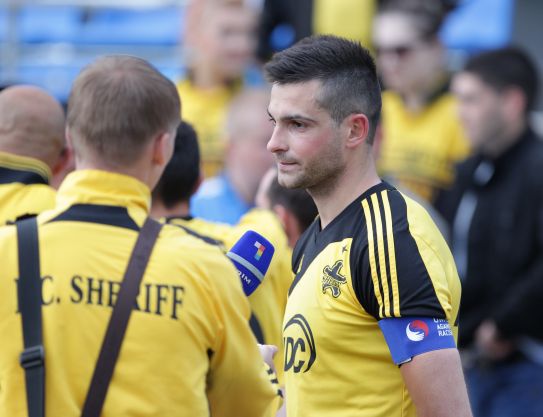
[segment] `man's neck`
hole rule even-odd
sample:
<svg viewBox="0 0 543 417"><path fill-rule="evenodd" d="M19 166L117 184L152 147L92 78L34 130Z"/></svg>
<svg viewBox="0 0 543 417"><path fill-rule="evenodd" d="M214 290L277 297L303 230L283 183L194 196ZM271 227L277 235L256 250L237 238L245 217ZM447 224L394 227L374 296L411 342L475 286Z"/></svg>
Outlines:
<svg viewBox="0 0 543 417"><path fill-rule="evenodd" d="M222 78L220 76L217 72L212 65L204 61L194 62L190 71L189 76L190 81L193 86L203 90L209 90L218 89L227 86L228 82Z"/></svg>
<svg viewBox="0 0 543 417"><path fill-rule="evenodd" d="M321 193L319 190L307 190L314 200L318 210L322 229L332 222L342 211L360 195L370 188L380 183L381 179L377 175L373 158L368 154L362 163L351 163L336 181L334 185Z"/></svg>
<svg viewBox="0 0 543 417"><path fill-rule="evenodd" d="M190 214L190 209L188 201L183 201L178 203L171 207L167 207L160 201L153 199L151 210L151 216L155 218L183 217L188 217Z"/></svg>

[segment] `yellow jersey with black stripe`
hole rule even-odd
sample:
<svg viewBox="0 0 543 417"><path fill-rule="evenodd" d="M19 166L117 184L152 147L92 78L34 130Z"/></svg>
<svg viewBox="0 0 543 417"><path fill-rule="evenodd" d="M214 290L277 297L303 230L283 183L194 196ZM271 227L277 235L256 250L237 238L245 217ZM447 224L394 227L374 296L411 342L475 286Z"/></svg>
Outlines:
<svg viewBox="0 0 543 417"><path fill-rule="evenodd" d="M261 343L276 345L279 349L274 359L279 380L283 381L283 361L282 324L287 298L288 290L292 282L291 262L292 254L283 228L278 218L272 211L260 209L252 209L242 217L237 225L233 226L220 223L211 222L197 218L187 218L171 217L167 219L168 223L180 226L196 233L205 239L211 238L224 250L229 250L247 230L253 230L261 234L274 245L275 252L267 273L262 283L248 298L253 314L250 321L251 328L257 340Z"/></svg>
<svg viewBox="0 0 543 417"><path fill-rule="evenodd" d="M469 152L469 145L456 113L456 101L451 94L445 93L438 96L425 108L419 112L415 113L408 111L399 95L387 90L383 95L382 126L383 137L378 160L378 170L383 177L391 179L398 186L412 191L432 204L440 190L447 189L453 183L455 163L465 158Z"/></svg>
<svg viewBox="0 0 543 417"><path fill-rule="evenodd" d="M51 172L49 168L45 163L33 158L25 157L3 152L0 152L0 226L9 221L13 221L18 217L27 214L38 214L45 210L53 208L55 204L55 199L56 191L48 185L51 177Z"/></svg>
<svg viewBox="0 0 543 417"><path fill-rule="evenodd" d="M283 326L285 349L284 362L288 417L318 416L350 417L354 416L389 417L410 417L417 415L398 367L393 361L379 323L382 319L413 316L447 320L457 335L457 317L460 299L460 283L452 257L447 245L428 214L419 204L408 198L387 183L383 182L366 191L322 230L318 218L300 238L293 253L293 269L297 273L290 289Z"/></svg>
<svg viewBox="0 0 543 417"><path fill-rule="evenodd" d="M275 411L276 390L270 382L248 323L250 308L235 269L218 248L195 238L177 227L166 225L161 230L145 271L104 405L101 417L134 416L158 417L177 416L195 417L220 416L268 416ZM46 416L79 416L126 266L139 231L148 213L151 195L148 187L133 177L93 170L79 170L69 175L59 189L56 208L38 215L40 260L42 280L42 309L46 383L45 392ZM24 373L18 360L23 347L22 328L17 299L18 259L16 229L13 225L0 228L0 252L3 258L0 273L0 416L22 417L27 416Z"/></svg>

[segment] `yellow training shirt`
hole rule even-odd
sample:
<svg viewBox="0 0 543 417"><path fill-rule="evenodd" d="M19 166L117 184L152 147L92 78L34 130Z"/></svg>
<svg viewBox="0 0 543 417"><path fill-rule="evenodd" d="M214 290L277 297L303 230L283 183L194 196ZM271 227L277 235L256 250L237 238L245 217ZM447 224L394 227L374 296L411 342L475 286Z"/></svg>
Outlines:
<svg viewBox="0 0 543 417"><path fill-rule="evenodd" d="M269 381L253 336L247 323L250 315L250 308L234 268L217 247L207 244L176 227L165 225L158 238L143 279L105 402L101 417L136 416L152 417L265 416L274 405L275 391ZM149 208L150 192L147 186L131 177L101 171L81 170L68 175L58 192L56 208L38 215L41 269L43 284L43 321L46 379L46 416L79 417L102 341L131 251ZM23 345L20 315L18 311L16 281L18 273L16 231L15 226L0 227L0 251L3 263L0 272L0 335L0 416L26 417L26 402L24 375L18 361Z"/></svg>
<svg viewBox="0 0 543 417"><path fill-rule="evenodd" d="M36 159L2 152L0 152L0 225L4 224L8 221L13 221L18 217L27 214L36 214L48 209L54 208L56 191L48 185L51 176L51 172L48 166L44 163Z"/></svg>
<svg viewBox="0 0 543 417"><path fill-rule="evenodd" d="M449 187L454 179L454 164L468 155L469 147L456 113L456 102L451 94L443 94L433 100L428 106L418 113L412 113L406 109L400 96L394 92L386 91L383 95L382 121L383 137L378 160L378 170L382 176L391 180L401 189L405 187L423 198L432 204L438 192Z"/></svg>
<svg viewBox="0 0 543 417"><path fill-rule="evenodd" d="M274 245L275 253L267 273L262 283L249 297L249 302L254 315L251 320L251 326L255 335L263 343L276 345L279 349L274 359L278 378L282 383L283 367L283 354L282 331L281 327L287 298L288 289L291 285L293 276L291 270L291 253L284 230L278 219L272 211L259 209L252 209L240 219L239 223L234 226L211 222L196 218L187 219L177 218L168 218L168 223L179 225L187 228L205 237L215 239L226 250L230 249L247 230L253 230L261 234Z"/></svg>
<svg viewBox="0 0 543 417"><path fill-rule="evenodd" d="M394 362L378 322L383 319L398 317L425 317L447 320L456 339L457 329L456 321L460 302L460 283L450 251L430 217L421 206L408 198L386 183L381 183L369 189L353 202L324 229L320 230L320 221L316 220L299 239L293 254L293 266L296 276L290 289L283 327L285 346L285 374L288 417L350 417L354 416L381 417L416 417L415 409L398 367Z"/></svg>
<svg viewBox="0 0 543 417"><path fill-rule="evenodd" d="M226 86L212 89L203 89L193 86L189 80L185 79L177 83L178 91L182 101L182 115L184 120L192 124L198 135L199 144L205 177L208 178L215 176L220 172L223 166L225 143L224 144L225 136L224 132L226 121L226 115L230 102L234 96L239 90L240 84L237 83L230 87Z"/></svg>

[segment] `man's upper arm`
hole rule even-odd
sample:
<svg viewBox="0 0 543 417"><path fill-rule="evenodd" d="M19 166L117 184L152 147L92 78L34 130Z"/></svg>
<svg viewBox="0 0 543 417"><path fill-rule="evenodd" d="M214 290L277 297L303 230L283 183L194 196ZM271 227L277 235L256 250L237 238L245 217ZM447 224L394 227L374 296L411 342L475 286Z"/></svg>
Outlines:
<svg viewBox="0 0 543 417"><path fill-rule="evenodd" d="M217 250L218 257L208 264L216 314L222 330L217 336L218 340L211 353L208 392L211 414L215 416L263 416L268 414L276 393L265 371L256 341L249 327L250 308L242 289L240 281L232 264ZM245 398L252 398L246 402Z"/></svg>
<svg viewBox="0 0 543 417"><path fill-rule="evenodd" d="M408 363L401 365L400 370L411 397L415 405L419 417L471 417L471 413L459 355L457 350L453 348L428 352L417 356Z"/></svg>
<svg viewBox="0 0 543 417"><path fill-rule="evenodd" d="M459 283L450 252L427 213L418 205L396 191L377 193L362 203L368 233L359 248L361 255L353 266L355 272L353 283L358 298L365 310L377 319L389 347L393 361L397 364L405 363L415 356L429 351L456 347L453 326L459 303Z"/></svg>

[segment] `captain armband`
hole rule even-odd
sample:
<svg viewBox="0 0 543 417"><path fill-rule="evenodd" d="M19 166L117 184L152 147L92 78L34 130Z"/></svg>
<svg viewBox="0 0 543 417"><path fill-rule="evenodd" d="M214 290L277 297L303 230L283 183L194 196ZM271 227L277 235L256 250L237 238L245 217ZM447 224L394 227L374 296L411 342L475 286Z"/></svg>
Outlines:
<svg viewBox="0 0 543 417"><path fill-rule="evenodd" d="M383 333L391 354L394 363L398 365L408 362L415 356L428 352L441 349L456 348L454 337L448 321L445 319L439 319L424 317L407 317L403 318L387 318L379 321L379 325Z"/></svg>

